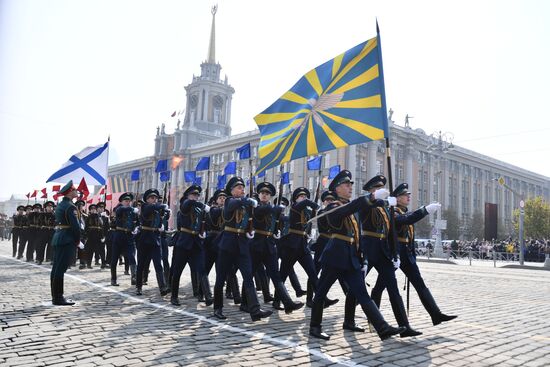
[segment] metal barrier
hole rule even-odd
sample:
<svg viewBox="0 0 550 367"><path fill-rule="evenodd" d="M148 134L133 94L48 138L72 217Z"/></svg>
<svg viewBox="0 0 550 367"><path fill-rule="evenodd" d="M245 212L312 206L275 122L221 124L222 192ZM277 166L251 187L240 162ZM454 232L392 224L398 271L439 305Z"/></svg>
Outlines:
<svg viewBox="0 0 550 367"><path fill-rule="evenodd" d="M513 252L511 253L506 251L500 252L485 249L483 250L448 250L444 250L444 257L446 260L459 259L468 259L471 266L472 259L476 260L493 261L496 268L496 262L519 262L519 252ZM429 248L416 249L416 254L421 257L426 256L429 260L433 255L433 250ZM545 262L545 254L541 253L536 255L531 255L528 261L541 262Z"/></svg>

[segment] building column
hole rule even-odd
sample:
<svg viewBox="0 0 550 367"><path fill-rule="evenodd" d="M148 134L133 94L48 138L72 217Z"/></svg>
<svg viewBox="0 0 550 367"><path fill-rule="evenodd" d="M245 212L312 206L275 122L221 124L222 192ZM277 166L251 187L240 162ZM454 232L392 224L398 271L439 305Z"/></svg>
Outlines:
<svg viewBox="0 0 550 367"><path fill-rule="evenodd" d="M367 168L367 180L369 179L378 173L377 170L377 147L378 143L374 141L370 141L372 142L367 143L367 152L368 150L367 157L368 161Z"/></svg>
<svg viewBox="0 0 550 367"><path fill-rule="evenodd" d="M418 191L416 190L417 186L416 182L414 182L413 167L413 159L415 152L414 153L413 148L410 144L406 149L405 170L405 180L408 184L409 190L412 194L412 198L416 198L415 201L418 202Z"/></svg>
<svg viewBox="0 0 550 367"><path fill-rule="evenodd" d="M462 171L463 167L463 163L458 163L457 184L457 212L459 220L462 220L463 208L462 200L463 192L463 181L462 183L463 176Z"/></svg>
<svg viewBox="0 0 550 367"><path fill-rule="evenodd" d="M360 177L361 172L360 167L357 163L357 145L351 145L348 150L347 165L347 166L352 173L353 177L357 179L358 178ZM353 185L353 190L352 197L355 197L357 193L357 189L359 185Z"/></svg>
<svg viewBox="0 0 550 367"><path fill-rule="evenodd" d="M433 189L435 177L434 176L434 171L437 169L433 166L436 162L436 161L432 155L428 156L429 161L427 162L428 170L428 178L427 182L428 182L427 194L428 196L425 204L431 203L433 201L437 201L440 199L438 198L434 199L434 191Z"/></svg>
<svg viewBox="0 0 550 367"><path fill-rule="evenodd" d="M449 166L447 159L440 158L440 167L442 172L440 175L441 182L440 183L440 197L443 210L444 209L448 209L449 204L448 195L450 191L449 176L448 166Z"/></svg>

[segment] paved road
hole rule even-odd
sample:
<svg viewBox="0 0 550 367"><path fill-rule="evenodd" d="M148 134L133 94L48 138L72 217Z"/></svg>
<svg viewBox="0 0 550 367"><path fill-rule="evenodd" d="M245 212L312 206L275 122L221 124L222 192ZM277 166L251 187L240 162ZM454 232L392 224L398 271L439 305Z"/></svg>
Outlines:
<svg viewBox="0 0 550 367"><path fill-rule="evenodd" d="M550 271L479 267L430 263L420 263L421 269L436 299L445 312L460 315L457 320L434 327L412 289L411 294L411 325L425 333L420 337L404 339L396 338L381 342L375 334L344 332L341 328L343 313L343 301L325 311L324 329L333 336L329 342L308 338L309 308L289 315L277 312L267 321L252 323L248 315L226 300L227 322L220 322L210 317L211 309L196 303L190 294L189 273L186 269L182 281L181 308L170 306L167 297L163 299L151 282L144 290L144 296L136 297L128 276L120 276L121 287L109 287L109 270L69 270L65 283L66 294L79 302L73 307L53 307L50 302L49 267L22 262L11 258L11 244L3 240L0 245L0 366L41 366L58 365L77 366L227 365L254 366L271 364L284 366L305 365L429 366L550 366ZM386 294L382 302L382 311L388 321L395 324ZM343 299L340 288L335 286L329 296ZM358 307L357 319L360 324L367 325ZM366 279L372 285L375 280L375 272ZM300 271L299 276L305 287L305 274ZM404 277L399 272L399 283L404 284Z"/></svg>

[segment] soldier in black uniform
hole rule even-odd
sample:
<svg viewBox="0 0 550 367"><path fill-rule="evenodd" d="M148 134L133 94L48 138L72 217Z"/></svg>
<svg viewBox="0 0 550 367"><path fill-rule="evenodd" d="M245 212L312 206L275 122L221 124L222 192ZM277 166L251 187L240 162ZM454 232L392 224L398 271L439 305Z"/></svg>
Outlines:
<svg viewBox="0 0 550 367"><path fill-rule="evenodd" d="M142 295L143 273L146 265L152 260L155 270L158 285L161 297L169 293L166 283L162 266L161 251L161 243L160 232L162 225L162 216L161 211L169 212L170 210L166 204L158 203L159 193L157 189L149 189L145 191L143 198L145 202L142 206L140 215L141 231L137 241L138 253L136 288L137 288L136 295Z"/></svg>
<svg viewBox="0 0 550 367"><path fill-rule="evenodd" d="M312 257L308 247L307 223L311 217L312 211L318 209L318 204L310 200L310 193L308 189L304 187L300 187L295 189L292 195L292 204L290 208L288 234L282 238L280 243L281 257L280 275L284 282L297 261L302 266L308 277L308 282L315 292L318 283L318 279ZM338 299L330 300L327 298L324 303L327 307L338 302Z"/></svg>
<svg viewBox="0 0 550 367"><path fill-rule="evenodd" d="M40 241L41 215L42 204L37 203L32 206L33 210L28 214L29 225L27 245L26 254L26 262L32 262L34 258L34 253Z"/></svg>
<svg viewBox="0 0 550 367"><path fill-rule="evenodd" d="M377 271L380 278L388 292L392 309L399 326L406 327L405 331L401 333L401 337L417 336L423 334L415 330L410 326L403 301L399 291L395 274L395 270L399 267L399 259L395 260L394 255L389 243L390 223L390 209L387 207L375 207L373 208L363 208L359 212L362 230L361 245L363 253L365 253L368 260L368 269L367 273L374 267ZM370 180L363 186L363 190L373 193L378 190L383 188L386 183L386 178L381 175L377 175ZM395 205L395 198L391 197L392 201L391 205Z"/></svg>
<svg viewBox="0 0 550 367"><path fill-rule="evenodd" d="M29 240L30 233L29 229L30 229L29 217L33 210L33 206L28 204L25 208L25 212L21 220L21 225L19 239L19 245L18 250L17 259L21 259L26 247Z"/></svg>
<svg viewBox="0 0 550 367"><path fill-rule="evenodd" d="M104 249L102 249L104 238L103 218L97 213L97 205L91 204L88 209L89 210L89 214L86 219L85 228L86 239L85 248L85 261L87 269L92 269L92 262L94 253L98 253L101 260L101 269L105 268L105 258Z"/></svg>
<svg viewBox="0 0 550 367"><path fill-rule="evenodd" d="M134 230L136 229L137 217L139 210L130 206L134 195L131 193L124 193L119 198L120 205L118 205L115 211L115 220L112 222L114 227L111 260L110 269L111 267L111 286L118 286L117 279L117 263L121 254L126 254L132 275L131 285L135 285L135 279L136 268L135 259L133 255L134 247Z"/></svg>
<svg viewBox="0 0 550 367"><path fill-rule="evenodd" d="M265 311L260 308L254 285L248 239L253 234L247 233L250 213L249 209L257 206L257 201L251 198L246 198L244 190L245 184L241 177L232 177L226 184L226 193L229 197L225 200L223 215L225 224L219 245L219 251L216 266L216 281L214 291L214 317L221 319L227 319L223 312L223 286L228 274L233 271L234 267L238 268L242 275L244 288L247 293L241 297L247 297L247 305L253 322L272 315L272 311Z"/></svg>
<svg viewBox="0 0 550 367"><path fill-rule="evenodd" d="M38 245L36 251L36 260L39 265L44 261L44 256L48 249L51 254L51 242L53 238L55 223L55 216L53 212L55 205L55 203L51 201L47 201L44 205L44 211L41 215L40 221L41 225L39 233L40 240L38 241ZM50 258L46 258L46 262L47 261L51 260L51 256Z"/></svg>
<svg viewBox="0 0 550 367"><path fill-rule="evenodd" d="M12 256L16 258L18 251L18 242L20 242L22 237L22 230L23 224L26 220L24 215L25 207L21 205L17 207L17 213L13 217L12 243Z"/></svg>
<svg viewBox="0 0 550 367"><path fill-rule="evenodd" d="M205 235L202 231L202 220L205 214L209 212L210 207L206 205L198 200L199 196L202 191L201 187L197 185L191 185L184 193L180 201L180 208L177 217L178 238L174 246L172 262L172 288L171 303L176 306L180 305L178 298L180 278L185 266L189 263L192 273L197 274L197 278L201 285L207 306L211 305L213 301L210 295L210 285L204 269L204 258L203 239Z"/></svg>
<svg viewBox="0 0 550 367"><path fill-rule="evenodd" d="M273 281L276 291L277 298L283 301L285 313L289 313L302 307L304 303L292 301L282 281L279 271L277 251L273 236L280 238L280 230L275 228L276 217L279 217L283 207L281 206L272 206L270 203L271 197L275 196L276 192L274 185L268 182L262 182L257 185L256 190L259 200L259 204L253 211L253 219L254 237L250 239L249 244L252 262L252 273L255 273L260 265L264 266L269 277ZM246 292L243 285L243 298L241 306L242 309L247 309L246 298L245 296Z"/></svg>
<svg viewBox="0 0 550 367"><path fill-rule="evenodd" d="M345 298L351 297L354 311L356 299L361 306L365 314L372 323L379 336L383 340L404 331L405 327L397 328L391 327L385 320L367 292L364 279L364 273L367 269L367 265L359 246L359 226L355 218L354 214L363 208L379 207L384 205L383 200L377 200L375 195L362 196L352 201L349 201L352 195L352 174L347 170L342 170L329 185L329 190L335 192L338 200L327 207L327 220L331 237L321 256L322 270L318 288L313 300L309 334L314 337L327 340L331 337L322 331L321 324L325 297L331 287L337 279L343 280L349 287L349 291ZM344 329L355 331L365 331L348 318L350 310L346 309L346 318L344 324ZM346 298L346 306L351 303Z"/></svg>
<svg viewBox="0 0 550 367"><path fill-rule="evenodd" d="M438 203L432 203L422 207L412 212L408 212L408 206L410 202L411 193L409 192L407 183L403 183L396 188L391 195L397 198L397 203L395 221L398 243L398 250L400 258L400 267L416 290L423 305L432 318L433 325L439 325L441 322L450 321L458 316L452 315L446 315L441 312L429 290L425 284L416 261L416 255L414 247L414 224L429 214L435 213L442 206ZM373 300L379 308L383 290L385 289L385 284L379 275L371 294Z"/></svg>

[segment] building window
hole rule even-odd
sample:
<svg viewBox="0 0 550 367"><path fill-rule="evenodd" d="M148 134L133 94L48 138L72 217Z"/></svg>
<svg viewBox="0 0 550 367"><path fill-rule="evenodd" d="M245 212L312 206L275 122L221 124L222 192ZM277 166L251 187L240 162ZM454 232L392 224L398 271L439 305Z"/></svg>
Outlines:
<svg viewBox="0 0 550 367"><path fill-rule="evenodd" d="M326 153L324 157L324 168L326 168L326 169L330 168L330 153Z"/></svg>

